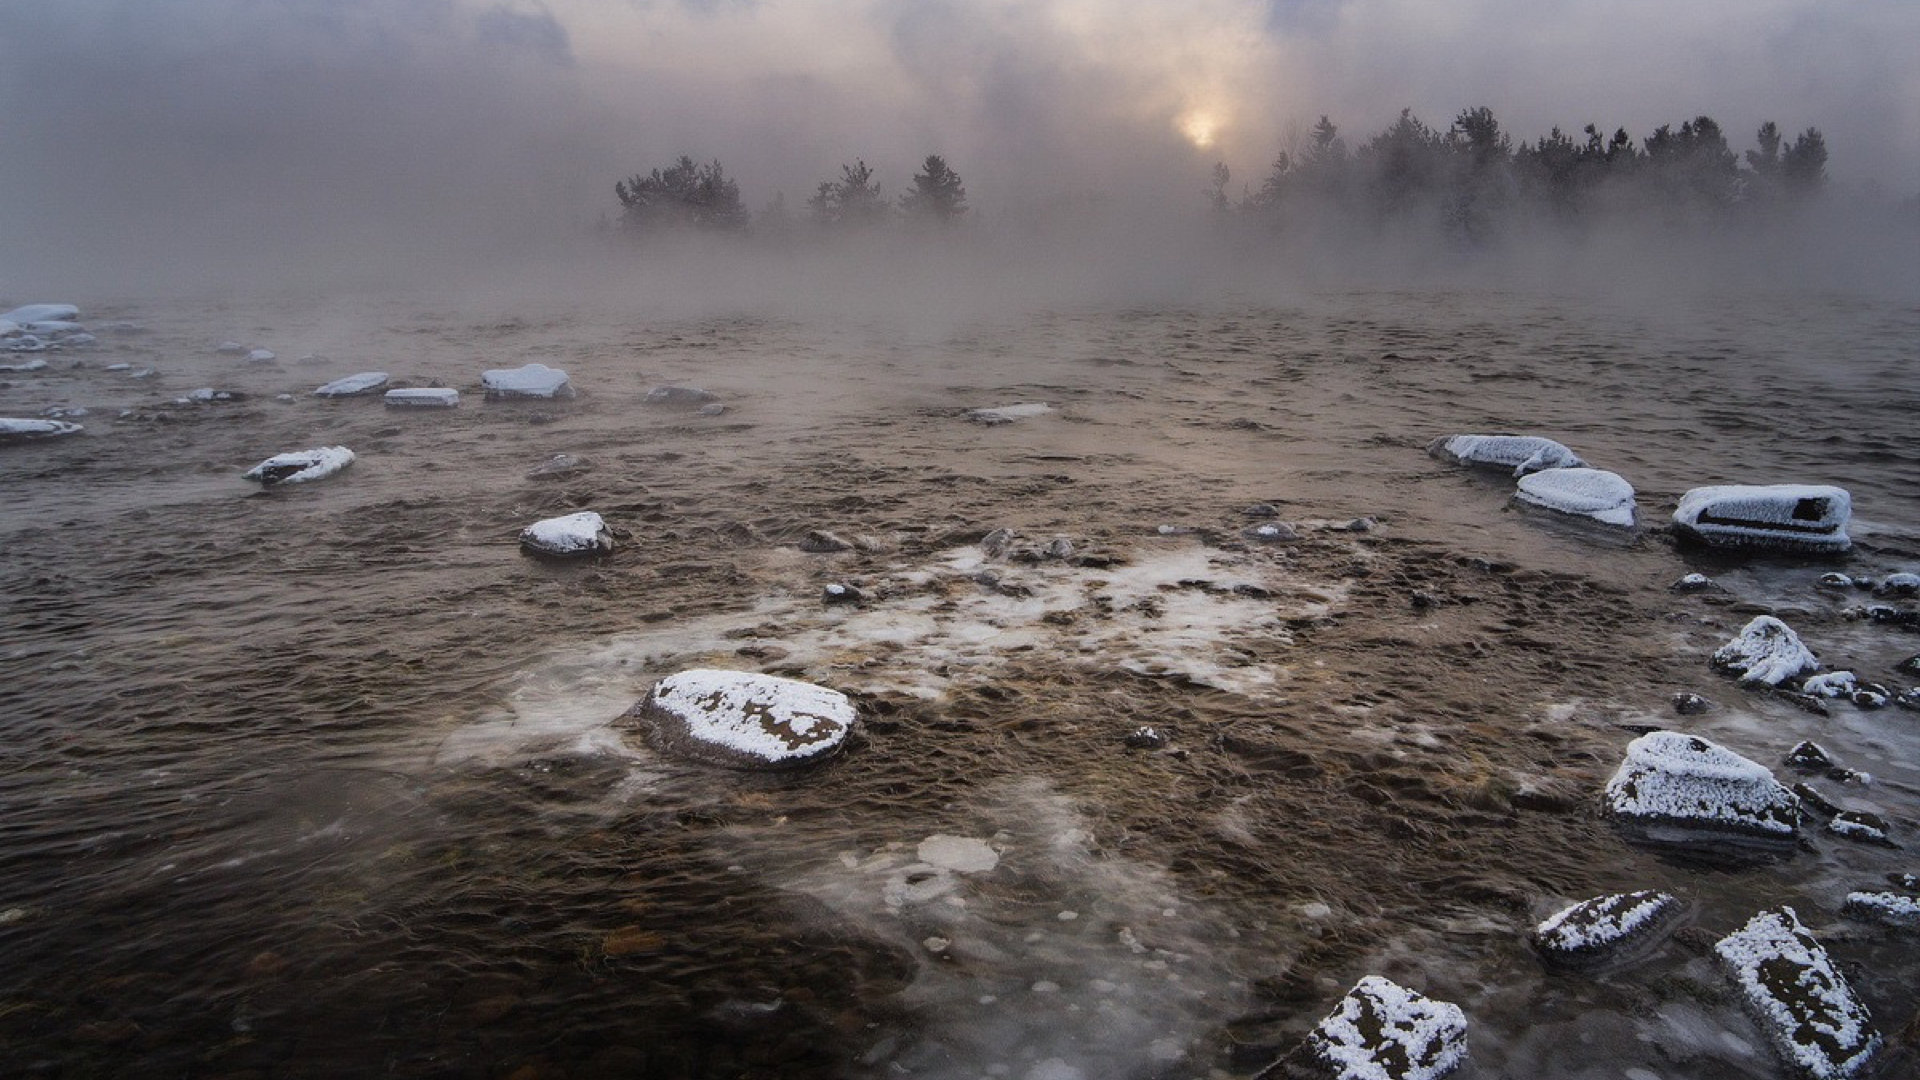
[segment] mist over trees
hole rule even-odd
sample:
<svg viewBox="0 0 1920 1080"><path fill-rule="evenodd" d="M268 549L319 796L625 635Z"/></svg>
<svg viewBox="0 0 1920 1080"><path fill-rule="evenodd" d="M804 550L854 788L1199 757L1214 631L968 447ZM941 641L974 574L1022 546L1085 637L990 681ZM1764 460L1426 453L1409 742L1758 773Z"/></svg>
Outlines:
<svg viewBox="0 0 1920 1080"><path fill-rule="evenodd" d="M912 177L913 189L902 195L900 202L902 211L910 221L950 226L967 212L966 193L960 176L952 170L940 155L929 155L923 163L921 171Z"/></svg>
<svg viewBox="0 0 1920 1080"><path fill-rule="evenodd" d="M672 166L616 182L615 191L622 206L621 227L632 232L641 233L672 229L692 229L727 232L744 231L751 219L742 202L737 183L726 177L718 160L702 165L683 155Z"/></svg>

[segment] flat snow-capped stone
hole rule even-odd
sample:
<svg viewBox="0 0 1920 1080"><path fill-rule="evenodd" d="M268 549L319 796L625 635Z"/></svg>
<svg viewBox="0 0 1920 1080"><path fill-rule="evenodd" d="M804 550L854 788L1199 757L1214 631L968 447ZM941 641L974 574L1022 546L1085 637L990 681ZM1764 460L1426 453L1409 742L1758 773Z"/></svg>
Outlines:
<svg viewBox="0 0 1920 1080"><path fill-rule="evenodd" d="M1724 645L1712 655L1711 664L1714 668L1737 675L1742 683L1777 686L1819 669L1819 661L1802 643L1795 632L1782 621L1772 616L1761 615L1751 620L1733 640Z"/></svg>
<svg viewBox="0 0 1920 1080"><path fill-rule="evenodd" d="M341 445L280 454L262 461L244 474L243 479L255 481L265 486L310 482L333 475L351 464L355 459L353 452Z"/></svg>
<svg viewBox="0 0 1920 1080"><path fill-rule="evenodd" d="M403 409L441 409L458 407L459 395L457 389L428 387L424 388L405 388L389 390L382 396L387 407Z"/></svg>
<svg viewBox="0 0 1920 1080"><path fill-rule="evenodd" d="M1675 530L1684 537L1717 547L1838 553L1852 546L1847 531L1851 510L1850 494L1843 488L1825 485L1727 485L1693 488L1682 497L1674 514Z"/></svg>
<svg viewBox="0 0 1920 1080"><path fill-rule="evenodd" d="M1050 405L1043 403L1024 403L1012 405L968 410L966 418L973 422L991 426L1009 424L1018 420L1051 413L1053 409Z"/></svg>
<svg viewBox="0 0 1920 1080"><path fill-rule="evenodd" d="M17 373L25 373L46 370L49 366L46 360L36 359L17 364L0 364L0 373L12 374Z"/></svg>
<svg viewBox="0 0 1920 1080"><path fill-rule="evenodd" d="M1800 814L1797 798L1763 766L1700 737L1676 732L1658 731L1641 736L1628 744L1625 759L1605 788L1605 806L1614 817L1643 831L1649 840L1689 844L1721 835L1767 841L1790 841L1795 834Z"/></svg>
<svg viewBox="0 0 1920 1080"><path fill-rule="evenodd" d="M1907 928L1920 927L1920 898L1889 891L1855 891L1848 894L1843 903L1842 912L1846 915L1891 926Z"/></svg>
<svg viewBox="0 0 1920 1080"><path fill-rule="evenodd" d="M1647 943L1675 921L1683 908L1676 896L1656 891L1644 890L1598 897L1569 906L1538 925L1533 935L1536 946L1548 960L1565 965L1584 965L1602 963L1629 947Z"/></svg>
<svg viewBox="0 0 1920 1080"><path fill-rule="evenodd" d="M482 383L487 401L520 398L542 399L569 398L575 396L565 371L538 363L530 363L516 369L493 369L483 372Z"/></svg>
<svg viewBox="0 0 1920 1080"><path fill-rule="evenodd" d="M519 541L523 548L535 554L564 558L594 556L610 553L614 545L613 537L599 514L590 510L538 521L526 527L519 535Z"/></svg>
<svg viewBox="0 0 1920 1080"><path fill-rule="evenodd" d="M661 679L630 714L640 722L649 739L665 751L701 761L737 768L773 769L795 767L823 759L840 749L857 716L852 700L837 691L793 679L729 670L691 669Z"/></svg>
<svg viewBox="0 0 1920 1080"><path fill-rule="evenodd" d="M1550 439L1532 436L1467 434L1443 437L1430 444L1427 450L1431 456L1457 464L1508 469L1517 477L1549 469L1585 467L1586 463L1564 445Z"/></svg>
<svg viewBox="0 0 1920 1080"><path fill-rule="evenodd" d="M1311 1032L1297 1049L1260 1075L1262 1079L1281 1077L1310 1077L1337 1080L1436 1080L1455 1070L1467 1058L1466 1017L1457 1005L1432 999L1381 977L1365 976Z"/></svg>
<svg viewBox="0 0 1920 1080"><path fill-rule="evenodd" d="M57 438L80 433L83 429L81 425L50 419L24 418L0 418L0 444L26 442Z"/></svg>
<svg viewBox="0 0 1920 1080"><path fill-rule="evenodd" d="M246 360L251 363L271 363L277 361L277 354L265 348L254 348L247 353Z"/></svg>
<svg viewBox="0 0 1920 1080"><path fill-rule="evenodd" d="M1587 517L1605 524L1631 528L1635 523L1635 491L1628 482L1616 474L1602 470L1575 467L1571 468L1553 468L1523 476L1518 480L1515 498L1524 503L1567 514Z"/></svg>
<svg viewBox="0 0 1920 1080"><path fill-rule="evenodd" d="M0 322L9 322L21 325L51 321L70 322L79 319L79 308L69 304L43 303L22 306L0 314Z"/></svg>
<svg viewBox="0 0 1920 1080"><path fill-rule="evenodd" d="M1862 1075L1882 1043L1868 1012L1817 940L1805 929L1790 906L1757 913L1743 928L1722 939L1714 949L1745 995L1748 1004L1778 1052L1799 1075L1822 1080Z"/></svg>
<svg viewBox="0 0 1920 1080"><path fill-rule="evenodd" d="M713 403L717 399L714 394L702 388L672 385L663 385L650 388L643 399L643 404L651 406L676 407L695 407Z"/></svg>
<svg viewBox="0 0 1920 1080"><path fill-rule="evenodd" d="M314 396L332 398L358 396L370 394L384 386L389 380L389 374L385 372L362 372L326 383L313 392Z"/></svg>

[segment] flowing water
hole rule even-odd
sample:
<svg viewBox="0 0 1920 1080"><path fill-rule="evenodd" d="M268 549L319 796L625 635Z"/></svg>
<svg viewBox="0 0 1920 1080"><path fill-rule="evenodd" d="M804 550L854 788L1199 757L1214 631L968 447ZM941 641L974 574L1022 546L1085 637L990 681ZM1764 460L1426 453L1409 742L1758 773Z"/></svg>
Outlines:
<svg viewBox="0 0 1920 1080"><path fill-rule="evenodd" d="M1891 1037L1920 1006L1920 939L1840 919L1843 893L1920 867L1920 717L1895 709L1812 715L1712 675L1704 659L1758 610L1783 614L1827 663L1888 683L1920 637L1841 617L1862 596L1817 588L1814 562L1712 559L1677 549L1660 530L1608 536L1511 508L1512 479L1446 467L1422 453L1435 435L1489 430L1548 434L1632 481L1654 526L1688 487L1714 482L1836 482L1855 497L1853 574L1920 570L1920 310L1898 303L1802 295L1623 305L1555 296L1428 290L942 319L665 317L589 300L501 307L415 299L89 302L85 318L141 325L0 383L0 416L83 405L84 436L0 450L0 1074L72 1077L1238 1077L1258 1072L1365 974L1382 974L1466 1008L1475 1077L1772 1077L1781 1071L1700 944L1785 901L1824 936ZM1828 793L1888 818L1907 851L1856 845L1810 829L1800 852L1771 864L1708 868L1629 843L1599 815L1599 792L1639 725L1695 730L1770 765L1808 736L1875 779ZM846 754L803 774L736 773L659 758L620 719L657 677L696 665L790 674L854 693L865 718ZM1526 944L1531 925L1575 899L1652 886L1684 896L1694 927L1638 965L1595 976L1547 973ZM520 527L576 508L598 510L625 536L610 560L554 566L518 552ZM463 389L458 411L409 413L309 396L322 381L371 369ZM570 371L579 399L550 405L483 404L478 372L538 359ZM271 453L340 443L360 459L316 485L259 493L239 473ZM978 541L1003 526L1035 546L1066 536L1073 559L993 559ZM729 406L719 417L643 405L651 386L700 384ZM1247 543L1260 502L1300 530L1295 543ZM1052 411L986 427L965 410L1028 402ZM277 350L274 365L214 353L223 337ZM554 480L526 474L560 451L592 467ZM813 528L854 541L839 555L798 549ZM244 402L173 404L203 386L246 392ZM863 605L824 605L831 582L856 583ZM1721 589L1682 595L1667 587L1695 569ZM1677 691L1713 699L1705 716L1674 715ZM1141 725L1166 736L1158 750L1124 745Z"/></svg>

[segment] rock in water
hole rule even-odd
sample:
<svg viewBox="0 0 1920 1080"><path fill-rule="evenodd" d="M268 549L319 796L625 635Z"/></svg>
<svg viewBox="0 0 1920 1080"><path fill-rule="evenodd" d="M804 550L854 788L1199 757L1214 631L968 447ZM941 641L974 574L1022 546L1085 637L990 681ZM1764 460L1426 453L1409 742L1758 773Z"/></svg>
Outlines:
<svg viewBox="0 0 1920 1080"><path fill-rule="evenodd" d="M382 396L386 407L400 409L449 409L459 406L459 392L451 388L426 387L422 388L406 388L389 390Z"/></svg>
<svg viewBox="0 0 1920 1080"><path fill-rule="evenodd" d="M558 558L578 558L609 554L613 550L614 541L601 516L597 512L584 511L542 520L526 527L518 536L523 549L532 554Z"/></svg>
<svg viewBox="0 0 1920 1080"><path fill-rule="evenodd" d="M52 303L26 305L0 314L0 322L8 322L23 325L31 323L54 321L65 322L76 321L79 317L79 310L75 305Z"/></svg>
<svg viewBox="0 0 1920 1080"><path fill-rule="evenodd" d="M1515 477L1550 469L1583 467L1587 464L1564 445L1546 438L1508 435L1456 435L1436 440L1427 447L1430 455L1456 464L1510 469Z"/></svg>
<svg viewBox="0 0 1920 1080"><path fill-rule="evenodd" d="M697 760L735 768L778 769L806 765L830 756L842 746L857 717L851 699L837 691L791 679L738 671L693 669L662 678L629 714L640 722L649 739L664 751Z"/></svg>
<svg viewBox="0 0 1920 1080"><path fill-rule="evenodd" d="M262 461L244 474L243 478L268 486L310 482L331 476L348 466L356 459L354 453L341 445L280 454Z"/></svg>
<svg viewBox="0 0 1920 1080"><path fill-rule="evenodd" d="M1536 947L1551 962L1565 966L1590 966L1605 963L1632 947L1648 945L1677 920L1683 906L1673 895L1647 890L1598 897L1567 907L1540 924L1533 933Z"/></svg>
<svg viewBox="0 0 1920 1080"><path fill-rule="evenodd" d="M1889 836L1889 828L1885 820L1867 811L1841 810L1833 816L1826 826L1827 831L1851 840L1888 847L1898 847Z"/></svg>
<svg viewBox="0 0 1920 1080"><path fill-rule="evenodd" d="M966 418L973 422L991 426L1009 424L1021 419L1048 414L1054 410L1049 405L1042 403L1025 403L998 407L971 409L966 414Z"/></svg>
<svg viewBox="0 0 1920 1080"><path fill-rule="evenodd" d="M716 396L703 388L664 385L650 388L643 400L643 404L651 406L670 407L695 407L715 402Z"/></svg>
<svg viewBox="0 0 1920 1080"><path fill-rule="evenodd" d="M482 381L486 400L535 399L571 398L576 396L565 371L539 363L530 363L515 369L493 369L483 372Z"/></svg>
<svg viewBox="0 0 1920 1080"><path fill-rule="evenodd" d="M46 440L80 433L84 428L80 425L57 420L26 418L0 418L0 445Z"/></svg>
<svg viewBox="0 0 1920 1080"><path fill-rule="evenodd" d="M277 361L277 355L270 350L263 348L256 348L249 351L246 355L246 360L251 363L272 363Z"/></svg>
<svg viewBox="0 0 1920 1080"><path fill-rule="evenodd" d="M1741 929L1721 940L1714 949L1745 995L1746 1001L1778 1052L1798 1074L1822 1080L1861 1076L1882 1044L1868 1012L1817 940L1805 929L1790 906L1758 913Z"/></svg>
<svg viewBox="0 0 1920 1080"><path fill-rule="evenodd" d="M529 479L550 479L566 477L587 471L592 467L589 462L575 455L560 452L526 474Z"/></svg>
<svg viewBox="0 0 1920 1080"><path fill-rule="evenodd" d="M1515 498L1522 503L1572 515L1587 517L1607 525L1631 528L1635 523L1635 491L1629 483L1614 473L1590 468L1553 468L1523 476L1518 480Z"/></svg>
<svg viewBox="0 0 1920 1080"><path fill-rule="evenodd" d="M1796 797L1763 766L1700 737L1658 730L1629 742L1625 759L1605 788L1605 806L1611 815L1652 842L1711 848L1720 842L1788 846L1794 837L1801 812Z"/></svg>
<svg viewBox="0 0 1920 1080"><path fill-rule="evenodd" d="M370 394L384 386L390 380L387 372L364 372L332 381L316 389L313 395L328 398L357 396Z"/></svg>
<svg viewBox="0 0 1920 1080"><path fill-rule="evenodd" d="M1920 898L1887 891L1872 892L1858 891L1847 894L1841 911L1846 915L1891 926L1906 928L1920 927Z"/></svg>
<svg viewBox="0 0 1920 1080"><path fill-rule="evenodd" d="M1819 668L1819 660L1802 644L1796 633L1779 619L1765 615L1753 618L1735 638L1715 652L1711 659L1712 667L1738 675L1740 682L1775 687Z"/></svg>
<svg viewBox="0 0 1920 1080"><path fill-rule="evenodd" d="M1290 1078L1322 1080L1436 1080L1455 1070L1466 1059L1466 1019L1458 1005L1434 1000L1376 975L1363 978L1310 1033L1297 1049L1259 1075L1259 1080Z"/></svg>
<svg viewBox="0 0 1920 1080"><path fill-rule="evenodd" d="M1849 492L1836 486L1787 484L1758 486L1740 485L1711 486L1692 489L1682 497L1674 514L1675 529L1682 537L1711 546L1742 549L1836 553L1847 551L1851 545L1846 529L1852 512Z"/></svg>

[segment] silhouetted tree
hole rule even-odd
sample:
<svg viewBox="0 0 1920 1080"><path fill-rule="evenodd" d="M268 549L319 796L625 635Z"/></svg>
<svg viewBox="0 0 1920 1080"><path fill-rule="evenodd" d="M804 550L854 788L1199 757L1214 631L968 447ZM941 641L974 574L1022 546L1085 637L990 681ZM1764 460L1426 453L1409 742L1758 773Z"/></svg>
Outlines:
<svg viewBox="0 0 1920 1080"><path fill-rule="evenodd" d="M967 212L966 193L960 176L938 155L929 155L923 163L921 171L912 177L913 189L903 194L900 201L901 209L910 220L935 223L944 226L952 224Z"/></svg>
<svg viewBox="0 0 1920 1080"><path fill-rule="evenodd" d="M1709 117L1701 116L1682 124L1678 133L1663 125L1644 141L1644 166L1649 176L1653 194L1662 200L1670 218L1683 216L1695 209L1720 209L1731 205L1737 197L1738 162L1718 124Z"/></svg>
<svg viewBox="0 0 1920 1080"><path fill-rule="evenodd" d="M671 167L616 182L616 193L622 205L621 226L637 233L675 227L725 231L745 230L749 220L736 183L726 176L718 160L700 166L684 155Z"/></svg>
<svg viewBox="0 0 1920 1080"><path fill-rule="evenodd" d="M1447 148L1442 137L1412 115L1411 109L1403 109L1395 124L1369 141L1360 151L1359 162L1367 176L1370 201L1379 217L1394 217L1414 210L1426 203L1436 194L1446 170Z"/></svg>
<svg viewBox="0 0 1920 1080"><path fill-rule="evenodd" d="M808 202L814 221L821 225L834 228L863 228L883 223L889 215L890 208L882 198L878 183L873 180L873 170L861 160L854 165L843 165L843 177L838 181L823 181Z"/></svg>
<svg viewBox="0 0 1920 1080"><path fill-rule="evenodd" d="M1816 128L1808 128L1782 153L1781 174L1784 188L1789 197L1802 198L1816 194L1826 183L1825 165L1828 155L1823 136Z"/></svg>
<svg viewBox="0 0 1920 1080"><path fill-rule="evenodd" d="M1477 242L1490 238L1514 197L1511 142L1488 107L1465 109L1457 116L1445 139L1454 161L1445 211L1448 224L1464 239Z"/></svg>
<svg viewBox="0 0 1920 1080"><path fill-rule="evenodd" d="M1223 215L1230 211L1230 205L1226 190L1231 178L1231 172L1225 162L1216 162L1211 171L1211 181L1206 193L1211 207L1215 213Z"/></svg>

